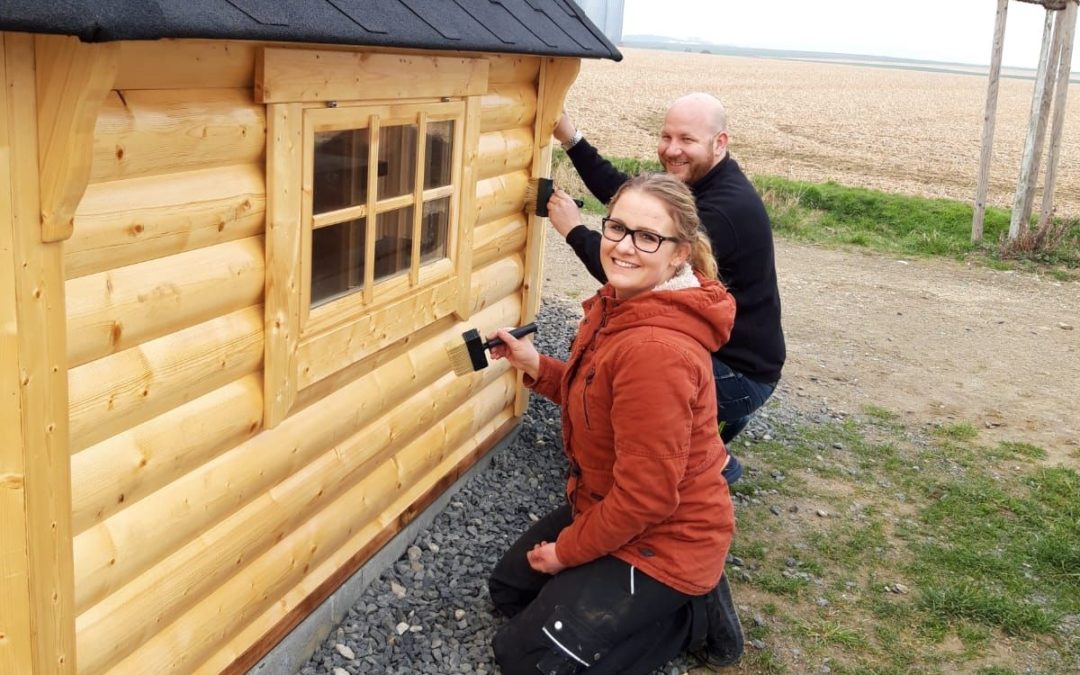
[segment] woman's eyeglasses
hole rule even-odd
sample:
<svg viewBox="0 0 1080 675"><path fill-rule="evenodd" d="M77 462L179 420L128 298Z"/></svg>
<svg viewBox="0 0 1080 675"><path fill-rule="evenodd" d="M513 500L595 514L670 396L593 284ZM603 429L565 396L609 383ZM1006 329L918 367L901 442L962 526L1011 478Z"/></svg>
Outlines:
<svg viewBox="0 0 1080 675"><path fill-rule="evenodd" d="M615 242L620 242L629 234L635 248L644 253L655 253L665 241L680 242L680 238L663 236L649 231L632 229L620 221L605 216L602 220L602 233L605 239Z"/></svg>

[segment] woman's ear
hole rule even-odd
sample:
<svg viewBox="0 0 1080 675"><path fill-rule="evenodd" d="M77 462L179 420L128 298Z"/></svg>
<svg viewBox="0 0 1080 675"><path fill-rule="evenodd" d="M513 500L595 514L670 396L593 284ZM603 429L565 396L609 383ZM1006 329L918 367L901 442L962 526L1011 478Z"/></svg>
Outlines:
<svg viewBox="0 0 1080 675"><path fill-rule="evenodd" d="M672 259L671 263L674 268L677 269L690 259L692 252L692 248L690 244L686 242L680 242L677 247Z"/></svg>

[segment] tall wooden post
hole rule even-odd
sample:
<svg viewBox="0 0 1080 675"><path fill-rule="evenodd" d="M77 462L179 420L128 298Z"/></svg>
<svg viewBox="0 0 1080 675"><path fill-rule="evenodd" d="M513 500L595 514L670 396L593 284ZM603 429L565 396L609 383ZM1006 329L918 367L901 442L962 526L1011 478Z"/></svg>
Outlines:
<svg viewBox="0 0 1080 675"><path fill-rule="evenodd" d="M0 669L2 673L62 674L75 672L75 619L72 547L65 311L61 242L42 242L34 37L26 34L0 33L0 535Z"/></svg>
<svg viewBox="0 0 1080 675"><path fill-rule="evenodd" d="M1009 239L1014 240L1021 232L1026 231L1039 171L1039 165L1050 101L1053 91L1053 75L1056 68L1051 59L1060 55L1060 49L1055 49L1057 42L1055 38L1055 13L1048 9L1044 26L1043 41L1035 81L1028 133L1012 211L1009 233Z"/></svg>
<svg viewBox="0 0 1080 675"><path fill-rule="evenodd" d="M1004 37L1009 0L998 0L995 28L990 69L982 139L982 145L971 237L973 242L981 241L983 237L985 211L994 133Z"/></svg>
<svg viewBox="0 0 1080 675"><path fill-rule="evenodd" d="M1042 229L1047 226L1053 210L1053 200L1058 162L1068 94L1074 36L1077 19L1077 5L1070 1L1063 13L1062 34L1061 42L1062 48L1057 73L1057 79L1055 90L1054 108L1045 180L1038 228Z"/></svg>

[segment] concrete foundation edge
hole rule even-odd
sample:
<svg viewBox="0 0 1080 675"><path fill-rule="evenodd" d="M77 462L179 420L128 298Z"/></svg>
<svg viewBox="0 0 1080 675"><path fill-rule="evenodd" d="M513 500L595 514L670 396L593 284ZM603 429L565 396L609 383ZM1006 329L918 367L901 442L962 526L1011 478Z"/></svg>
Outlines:
<svg viewBox="0 0 1080 675"><path fill-rule="evenodd" d="M348 611L358 600L367 586L404 554L422 530L427 528L466 482L474 475L487 469L494 456L507 448L517 437L520 432L519 424L500 441L426 509L393 538L282 640L258 663L248 671L249 675L293 675L299 671L335 628L342 623Z"/></svg>

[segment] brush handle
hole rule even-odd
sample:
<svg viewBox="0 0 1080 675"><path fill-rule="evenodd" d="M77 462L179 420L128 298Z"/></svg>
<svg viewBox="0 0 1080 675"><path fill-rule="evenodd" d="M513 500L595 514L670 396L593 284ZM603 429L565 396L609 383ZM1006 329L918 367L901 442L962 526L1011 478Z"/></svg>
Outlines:
<svg viewBox="0 0 1080 675"><path fill-rule="evenodd" d="M513 329L508 332L515 338L518 339L532 333L536 332L538 328L535 322L531 322L520 327ZM483 346L485 350L505 344L502 339L496 337L486 342L485 342Z"/></svg>

